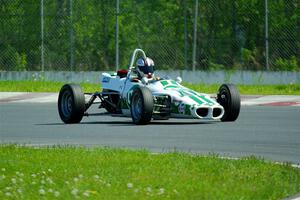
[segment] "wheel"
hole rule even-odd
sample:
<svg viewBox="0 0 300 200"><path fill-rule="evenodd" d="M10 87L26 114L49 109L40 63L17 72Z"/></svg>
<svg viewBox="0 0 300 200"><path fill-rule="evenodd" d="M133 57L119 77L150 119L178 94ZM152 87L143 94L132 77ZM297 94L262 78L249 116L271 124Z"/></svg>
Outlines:
<svg viewBox="0 0 300 200"><path fill-rule="evenodd" d="M116 105L118 105L120 97L118 96L120 95L114 94L110 94L106 96L103 97L105 98L112 103ZM118 109L109 104L105 102L104 103L103 105L104 107L107 111L109 113L118 113ZM103 92L113 92L113 91L105 89L103 89Z"/></svg>
<svg viewBox="0 0 300 200"><path fill-rule="evenodd" d="M223 84L219 89L219 91L217 97L217 102L221 105L223 106L225 112L221 120L222 121L226 122L227 121L234 121L238 118L240 111L240 105L241 105L240 101L240 97L239 92L234 84Z"/></svg>
<svg viewBox="0 0 300 200"><path fill-rule="evenodd" d="M85 110L85 100L84 95L79 85L73 84L65 84L61 89L59 93L58 102L58 107L59 115L62 121L67 124L72 123L78 123L82 120Z"/></svg>
<svg viewBox="0 0 300 200"><path fill-rule="evenodd" d="M130 109L133 122L134 123L138 125L148 124L151 120L152 116L154 103L153 101L153 97L151 92L148 88L144 87L138 87L134 89L131 99L131 104Z"/></svg>

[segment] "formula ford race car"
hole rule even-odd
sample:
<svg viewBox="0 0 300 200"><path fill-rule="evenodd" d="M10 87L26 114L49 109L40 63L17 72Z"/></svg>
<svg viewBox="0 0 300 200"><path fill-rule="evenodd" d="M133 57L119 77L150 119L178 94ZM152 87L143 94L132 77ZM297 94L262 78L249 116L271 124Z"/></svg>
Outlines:
<svg viewBox="0 0 300 200"><path fill-rule="evenodd" d="M61 120L65 123L78 123L82 120L83 116L97 115L97 113L92 114L86 113L92 104L99 104L99 108L104 108L107 112L98 113L100 115L106 114L114 116L120 116L131 117L134 124L147 124L152 120L166 120L170 118L182 118L205 119L227 121L234 121L238 118L240 110L240 96L238 91L234 85L230 84L224 84L220 87L216 97L211 97L207 94L196 92L181 85L181 78L177 77L175 80L168 78L159 78L154 75L154 62L145 55L144 51L140 49L136 49L132 54L128 70L119 70L115 73L102 73L101 82L103 88L102 92L88 93L83 93L79 85L73 84L66 84L61 88L58 99L58 109ZM139 53L141 58L137 60L137 66L133 66Z"/></svg>

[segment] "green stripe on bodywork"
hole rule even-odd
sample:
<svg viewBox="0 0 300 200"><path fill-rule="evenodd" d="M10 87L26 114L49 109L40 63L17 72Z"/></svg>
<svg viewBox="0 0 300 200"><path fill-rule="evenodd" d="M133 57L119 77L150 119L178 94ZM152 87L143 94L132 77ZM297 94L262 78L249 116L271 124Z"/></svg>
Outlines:
<svg viewBox="0 0 300 200"><path fill-rule="evenodd" d="M216 104L214 102L208 99L203 95L200 95L195 92L191 90L188 91L193 94L205 102L209 104Z"/></svg>
<svg viewBox="0 0 300 200"><path fill-rule="evenodd" d="M177 82L173 80L170 82L175 85L177 85Z"/></svg>
<svg viewBox="0 0 300 200"><path fill-rule="evenodd" d="M164 86L168 85L169 84L168 81L160 81L160 83Z"/></svg>
<svg viewBox="0 0 300 200"><path fill-rule="evenodd" d="M208 99L204 96L197 95L199 96L197 97L199 97L205 101L210 104L215 104L215 103Z"/></svg>
<svg viewBox="0 0 300 200"><path fill-rule="evenodd" d="M168 85L170 86L166 86L164 89L174 88L178 88L178 86L174 85Z"/></svg>
<svg viewBox="0 0 300 200"><path fill-rule="evenodd" d="M139 87L139 85L135 84L137 85L133 85L127 93L127 98L125 102L126 102L128 108L129 108L131 103L131 99L133 92L134 89Z"/></svg>
<svg viewBox="0 0 300 200"><path fill-rule="evenodd" d="M171 83L175 83L177 85L172 84L167 84L170 82L166 81L161 81L162 84L167 86L164 87L165 90L170 89L175 89L174 91L178 92L181 97L187 96L198 104L200 105L203 104L213 105L216 103L207 98L203 95L201 95L197 93L192 90L187 89L187 90L182 88L178 85L176 83L175 81L171 81Z"/></svg>
<svg viewBox="0 0 300 200"><path fill-rule="evenodd" d="M189 99L190 98L196 102L198 104L203 104L203 102L195 96L193 95L189 95Z"/></svg>

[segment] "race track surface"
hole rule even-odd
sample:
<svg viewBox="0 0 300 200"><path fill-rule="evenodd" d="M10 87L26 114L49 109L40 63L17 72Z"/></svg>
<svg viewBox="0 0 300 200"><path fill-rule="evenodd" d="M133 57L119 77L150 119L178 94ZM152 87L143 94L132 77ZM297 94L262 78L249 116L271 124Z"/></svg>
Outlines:
<svg viewBox="0 0 300 200"><path fill-rule="evenodd" d="M94 145L146 149L156 152L175 151L173 150L205 154L212 153L216 153L226 157L237 157L253 155L274 161L285 161L300 164L300 106L242 106L240 117L237 121L228 123L193 120L172 119L167 121L154 121L150 124L145 126L139 126L133 125L130 118L113 117L104 115L87 117L79 124L66 125L61 122L58 115L56 103L29 103L20 102L16 103L0 103L0 143L12 143L36 145L49 145L64 144L94 146ZM91 111L98 111L96 108Z"/></svg>

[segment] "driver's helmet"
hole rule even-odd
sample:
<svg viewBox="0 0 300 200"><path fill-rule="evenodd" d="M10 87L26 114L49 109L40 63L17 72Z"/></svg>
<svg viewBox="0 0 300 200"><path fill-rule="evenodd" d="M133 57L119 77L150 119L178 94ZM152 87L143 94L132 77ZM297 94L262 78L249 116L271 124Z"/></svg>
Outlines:
<svg viewBox="0 0 300 200"><path fill-rule="evenodd" d="M151 75L153 74L155 70L154 69L154 61L150 58L147 57L146 59L140 58L137 60L137 66L138 70L142 72L146 75Z"/></svg>

